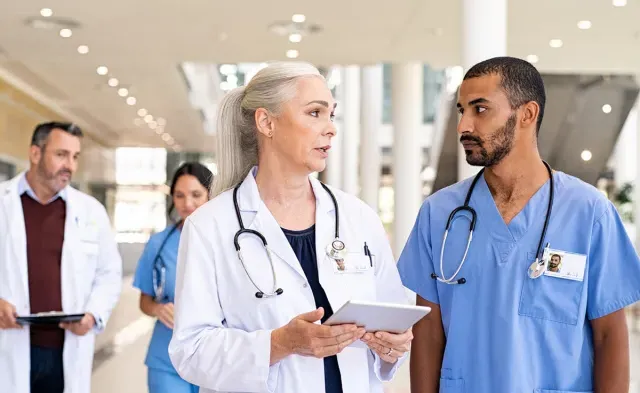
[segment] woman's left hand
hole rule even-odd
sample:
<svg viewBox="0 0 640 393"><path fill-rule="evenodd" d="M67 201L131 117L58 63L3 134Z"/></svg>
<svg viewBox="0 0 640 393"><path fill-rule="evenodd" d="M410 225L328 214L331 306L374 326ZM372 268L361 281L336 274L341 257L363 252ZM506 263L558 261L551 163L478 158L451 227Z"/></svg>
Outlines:
<svg viewBox="0 0 640 393"><path fill-rule="evenodd" d="M367 333L360 339L368 345L368 347L377 353L381 359L388 363L394 363L406 353L410 350L410 345L413 338L412 328L401 334L397 334L386 332Z"/></svg>

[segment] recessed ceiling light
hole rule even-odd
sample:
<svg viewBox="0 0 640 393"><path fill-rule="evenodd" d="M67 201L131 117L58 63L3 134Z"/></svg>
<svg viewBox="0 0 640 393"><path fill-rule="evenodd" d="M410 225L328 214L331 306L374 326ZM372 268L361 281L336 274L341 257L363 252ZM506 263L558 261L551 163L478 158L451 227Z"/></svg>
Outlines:
<svg viewBox="0 0 640 393"><path fill-rule="evenodd" d="M302 38L302 35L298 33L293 33L289 35L289 41L293 43L297 43L301 42Z"/></svg>
<svg viewBox="0 0 640 393"><path fill-rule="evenodd" d="M527 61L533 64L537 63L539 61L539 57L537 55L531 54L532 55L528 55L526 59L527 59Z"/></svg>
<svg viewBox="0 0 640 393"><path fill-rule="evenodd" d="M613 6L618 7L623 7L627 5L627 0L613 0L612 2Z"/></svg>
<svg viewBox="0 0 640 393"><path fill-rule="evenodd" d="M131 96L126 99L126 103L131 106L135 105L137 103L137 99L135 97Z"/></svg>
<svg viewBox="0 0 640 393"><path fill-rule="evenodd" d="M305 15L301 14L294 14L292 17L292 21L296 23L303 23L306 19Z"/></svg>
<svg viewBox="0 0 640 393"><path fill-rule="evenodd" d="M64 28L60 30L59 35L64 38L68 38L72 36L72 30L67 28Z"/></svg>
<svg viewBox="0 0 640 393"><path fill-rule="evenodd" d="M145 117L147 114L148 113L146 109L142 108L137 111L138 116L143 117Z"/></svg>
<svg viewBox="0 0 640 393"><path fill-rule="evenodd" d="M293 59L293 58L297 58L299 56L299 52L296 50L292 49L287 51L286 54L287 57Z"/></svg>
<svg viewBox="0 0 640 393"><path fill-rule="evenodd" d="M117 78L113 78L113 77L108 80L108 85L111 87L117 87L119 84L119 80Z"/></svg>
<svg viewBox="0 0 640 393"><path fill-rule="evenodd" d="M96 71L99 75L107 75L108 73L108 68L105 66L99 66Z"/></svg>
<svg viewBox="0 0 640 393"><path fill-rule="evenodd" d="M592 157L592 153L588 150L583 150L581 154L581 158L585 161L589 161Z"/></svg>
<svg viewBox="0 0 640 393"><path fill-rule="evenodd" d="M165 133L162 135L162 139L166 142L171 139L171 136L169 134Z"/></svg>
<svg viewBox="0 0 640 393"><path fill-rule="evenodd" d="M591 28L592 26L592 22L587 20L581 20L583 21L579 21L577 25L579 29L586 30Z"/></svg>
<svg viewBox="0 0 640 393"><path fill-rule="evenodd" d="M552 39L551 41L550 39L549 45L553 48L559 48L563 46L563 41L559 39Z"/></svg>
<svg viewBox="0 0 640 393"><path fill-rule="evenodd" d="M145 116L144 117L144 121L148 123L151 123L153 120L153 116L149 114Z"/></svg>
<svg viewBox="0 0 640 393"><path fill-rule="evenodd" d="M166 124L166 120L163 118L158 118L157 121L158 125L161 126L165 126Z"/></svg>
<svg viewBox="0 0 640 393"><path fill-rule="evenodd" d="M157 127L157 122L155 121L150 121L148 124L151 129L156 129Z"/></svg>
<svg viewBox="0 0 640 393"><path fill-rule="evenodd" d="M79 45L77 49L78 53L83 54L87 54L89 51L89 47L86 45Z"/></svg>
<svg viewBox="0 0 640 393"><path fill-rule="evenodd" d="M118 94L122 97L126 97L129 93L128 89L126 88L121 88L118 90Z"/></svg>
<svg viewBox="0 0 640 393"><path fill-rule="evenodd" d="M162 127L157 127L155 131L157 135L160 135L164 133L164 128Z"/></svg>
<svg viewBox="0 0 640 393"><path fill-rule="evenodd" d="M45 18L50 17L53 15L53 11L49 8L44 8L40 10L40 14Z"/></svg>
<svg viewBox="0 0 640 393"><path fill-rule="evenodd" d="M612 109L611 105L607 104L606 104L602 106L602 111L607 114L609 114L612 110Z"/></svg>

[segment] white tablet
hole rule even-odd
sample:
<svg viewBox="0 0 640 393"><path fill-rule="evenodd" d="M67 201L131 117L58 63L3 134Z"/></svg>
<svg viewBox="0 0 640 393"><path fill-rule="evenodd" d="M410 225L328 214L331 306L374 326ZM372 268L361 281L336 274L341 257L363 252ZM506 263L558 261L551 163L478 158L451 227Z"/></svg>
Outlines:
<svg viewBox="0 0 640 393"><path fill-rule="evenodd" d="M372 332L383 331L393 333L403 333L425 316L431 311L430 307L390 303L368 302L350 300L346 303L329 318L324 324L326 325L355 324L366 329L367 332Z"/></svg>

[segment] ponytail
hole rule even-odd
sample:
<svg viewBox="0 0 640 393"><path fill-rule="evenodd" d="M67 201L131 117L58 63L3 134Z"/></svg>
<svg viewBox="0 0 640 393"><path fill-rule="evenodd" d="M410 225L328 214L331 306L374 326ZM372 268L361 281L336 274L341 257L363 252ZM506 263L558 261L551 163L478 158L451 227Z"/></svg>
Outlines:
<svg viewBox="0 0 640 393"><path fill-rule="evenodd" d="M241 106L245 95L245 87L238 87L227 93L220 102L216 140L217 147L216 151L218 166L218 173L212 184L211 196L214 197L240 183L247 175L253 166L257 164L258 143L256 131L253 122L253 117L247 118L249 113Z"/></svg>
<svg viewBox="0 0 640 393"><path fill-rule="evenodd" d="M218 173L212 185L211 196L213 198L242 182L253 166L258 165L258 132L255 120L255 113L258 108L264 108L271 113L277 115L281 108L282 104L293 99L296 95L297 79L303 77L318 77L323 78L317 69L312 65L301 62L277 62L269 65L258 72L245 87L239 87L232 90L223 97L219 105L216 141L217 147L216 152Z"/></svg>

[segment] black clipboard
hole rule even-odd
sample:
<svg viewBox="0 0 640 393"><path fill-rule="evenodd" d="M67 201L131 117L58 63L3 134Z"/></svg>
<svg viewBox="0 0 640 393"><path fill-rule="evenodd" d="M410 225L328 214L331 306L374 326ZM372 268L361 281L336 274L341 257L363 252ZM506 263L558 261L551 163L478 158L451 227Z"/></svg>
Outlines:
<svg viewBox="0 0 640 393"><path fill-rule="evenodd" d="M67 314L60 312L50 312L46 313L42 313L34 314L26 316L20 316L16 317L16 322L22 325L52 325L56 326L62 323L78 322L81 321L85 314Z"/></svg>

